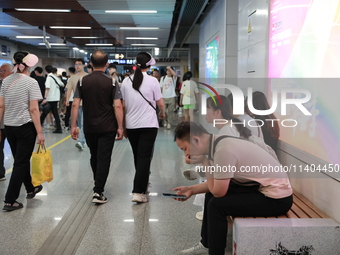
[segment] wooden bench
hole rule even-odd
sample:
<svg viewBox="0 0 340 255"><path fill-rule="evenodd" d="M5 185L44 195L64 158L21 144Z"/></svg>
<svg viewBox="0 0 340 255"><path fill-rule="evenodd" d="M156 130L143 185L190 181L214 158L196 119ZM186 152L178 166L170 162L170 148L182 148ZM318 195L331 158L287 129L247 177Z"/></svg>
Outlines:
<svg viewBox="0 0 340 255"><path fill-rule="evenodd" d="M281 215L276 217L229 217L233 220L232 221L236 218L331 218L328 216L315 206L306 198L302 195L294 191L293 198L293 203L292 207L285 215Z"/></svg>

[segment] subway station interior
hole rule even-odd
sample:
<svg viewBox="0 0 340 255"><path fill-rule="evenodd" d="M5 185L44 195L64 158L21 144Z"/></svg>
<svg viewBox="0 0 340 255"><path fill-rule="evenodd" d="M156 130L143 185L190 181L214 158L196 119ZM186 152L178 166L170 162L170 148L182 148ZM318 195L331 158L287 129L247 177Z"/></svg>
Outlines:
<svg viewBox="0 0 340 255"><path fill-rule="evenodd" d="M192 78L198 85L198 100L193 120L210 133L217 134L216 121L208 124L206 97L232 94L250 97L255 90L265 94L275 114L280 130L276 153L281 166L280 171L287 173L293 192L294 206L284 215L263 218L249 217L228 217L225 255L281 255L286 254L325 255L340 255L340 134L339 98L340 56L340 0L107 0L0 0L0 42L1 48L0 65L12 62L15 51L27 51L39 57L38 66L53 65L60 74L73 66L76 59L83 59L87 65L90 61L92 52L99 49L107 53L111 64L115 64L120 74L133 72L138 52L149 52L156 61L149 72L157 70L165 76L167 66L172 66L179 79L188 71L192 71ZM43 189L32 199L26 199L26 189L22 186L18 201L24 204L21 210L1 211L0 222L0 255L151 255L196 254L218 254L198 251L180 253L200 242L202 220L196 217L202 210L202 201L194 197L182 202L163 196L162 193L174 193L173 188L202 183L202 176L187 177L186 172L195 172L196 165L185 163L185 156L174 140L174 130L183 119L177 108L170 128L160 125L155 143L150 171L148 203L131 202L133 183L135 171L133 153L128 139L115 141L109 173L104 192L108 202L100 205L92 203L93 183L89 147L78 149L63 121L62 133L53 133L54 127L46 123L42 126L46 148L51 151L53 159L53 181L42 183ZM4 146L5 177L0 181L0 197L4 199L13 169L13 157L7 139Z"/></svg>

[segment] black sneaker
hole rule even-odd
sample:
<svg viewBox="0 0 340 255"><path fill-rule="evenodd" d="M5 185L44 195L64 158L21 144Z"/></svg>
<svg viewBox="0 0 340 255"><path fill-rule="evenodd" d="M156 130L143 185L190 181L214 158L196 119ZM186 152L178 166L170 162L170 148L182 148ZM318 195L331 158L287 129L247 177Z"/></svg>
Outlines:
<svg viewBox="0 0 340 255"><path fill-rule="evenodd" d="M55 129L57 130L53 131L53 133L63 133L62 130Z"/></svg>
<svg viewBox="0 0 340 255"><path fill-rule="evenodd" d="M26 198L26 199L30 199L34 198L36 194L40 192L43 188L43 187L44 186L40 185L35 187L33 192L27 193Z"/></svg>
<svg viewBox="0 0 340 255"><path fill-rule="evenodd" d="M12 203L5 203L4 208L3 206L3 210L10 211L11 211L23 208L23 204L16 201L15 202L11 204Z"/></svg>
<svg viewBox="0 0 340 255"><path fill-rule="evenodd" d="M95 193L93 194L93 198L92 202L95 203L97 203L102 204L107 202L107 198L102 194L104 193L98 194L100 193Z"/></svg>

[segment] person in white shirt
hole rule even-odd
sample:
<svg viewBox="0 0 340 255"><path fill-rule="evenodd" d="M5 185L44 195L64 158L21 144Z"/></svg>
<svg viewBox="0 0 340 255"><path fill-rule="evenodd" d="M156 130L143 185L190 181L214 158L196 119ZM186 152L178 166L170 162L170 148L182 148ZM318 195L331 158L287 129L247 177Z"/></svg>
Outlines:
<svg viewBox="0 0 340 255"><path fill-rule="evenodd" d="M164 103L158 81L155 77L148 75L147 72L151 66L157 63L150 54L146 52L140 52L136 58L136 70L133 76L124 79L121 88L125 116L124 135L128 138L131 145L134 157L135 170L136 170L133 184L132 197L132 202L136 202L143 203L148 201L148 187L150 172L150 167L154 149L154 145L157 134L159 128L156 110L156 104L160 110L159 118L164 118Z"/></svg>
<svg viewBox="0 0 340 255"><path fill-rule="evenodd" d="M192 74L192 72L188 71L183 76L183 81L182 86L180 92L180 105L183 105L184 113L184 120L187 121L194 121L194 110L196 107L196 103L198 100L198 90L197 85L195 81L191 80Z"/></svg>
<svg viewBox="0 0 340 255"><path fill-rule="evenodd" d="M176 103L176 91L175 93L177 77L175 70L170 66L166 66L166 76L163 76L160 81L160 85L165 106L166 116L166 120L165 124L167 128L167 129L171 129L171 126L173 122L174 116L174 111Z"/></svg>
<svg viewBox="0 0 340 255"><path fill-rule="evenodd" d="M63 82L60 79L56 74L57 73L57 69L50 65L46 65L45 69L48 74L45 84L46 87L45 92L44 99L42 102L43 106L47 102L50 104L52 113L54 117L56 124L57 128L52 132L55 133L62 133L62 131L59 114L58 113L58 104L60 100L60 86L64 86ZM49 112L44 111L41 115L40 118L41 124L43 124L46 117Z"/></svg>

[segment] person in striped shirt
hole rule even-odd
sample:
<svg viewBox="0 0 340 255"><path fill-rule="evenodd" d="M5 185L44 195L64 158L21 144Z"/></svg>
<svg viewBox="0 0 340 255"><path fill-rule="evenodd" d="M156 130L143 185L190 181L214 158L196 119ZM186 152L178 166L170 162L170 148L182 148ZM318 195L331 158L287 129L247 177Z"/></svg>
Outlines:
<svg viewBox="0 0 340 255"><path fill-rule="evenodd" d="M16 201L19 196L22 183L24 183L27 192L26 199L34 198L35 195L43 189L41 185L34 187L32 184L30 172L30 158L35 145L36 139L38 144L44 144L45 140L40 122L40 116L38 102L42 97L39 86L36 80L28 76L29 68L37 64L38 60L36 55L21 51L14 54L14 73L3 80L2 86L0 92L0 121L4 119L5 130L7 137L14 159L13 169L5 197L5 204L2 210L11 211L23 208L23 204Z"/></svg>

